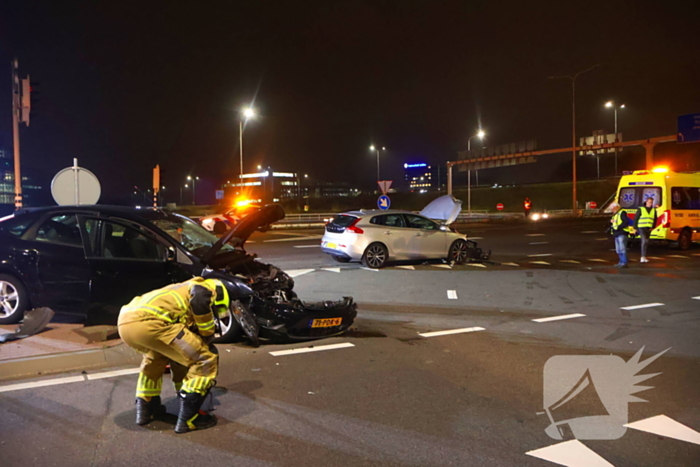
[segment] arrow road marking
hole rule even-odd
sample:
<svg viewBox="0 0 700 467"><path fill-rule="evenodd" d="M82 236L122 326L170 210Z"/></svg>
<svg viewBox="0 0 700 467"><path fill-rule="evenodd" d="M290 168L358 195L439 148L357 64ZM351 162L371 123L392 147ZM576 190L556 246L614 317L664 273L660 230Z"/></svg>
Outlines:
<svg viewBox="0 0 700 467"><path fill-rule="evenodd" d="M550 263L543 261L530 261L530 264L541 265L551 265Z"/></svg>
<svg viewBox="0 0 700 467"><path fill-rule="evenodd" d="M667 257L672 258L677 258L690 259L690 257L689 256L679 255L667 255Z"/></svg>
<svg viewBox="0 0 700 467"><path fill-rule="evenodd" d="M545 318L533 319L532 320L532 321L540 323L553 321L562 320L586 316L585 314L577 313L573 314L571 314L555 316Z"/></svg>
<svg viewBox="0 0 700 467"><path fill-rule="evenodd" d="M575 260L570 260L566 259L568 260L560 260L560 262L570 263L575 264L580 264L580 262Z"/></svg>
<svg viewBox="0 0 700 467"><path fill-rule="evenodd" d="M299 269L295 270L292 270L286 271L287 275L288 275L293 278L296 277L309 273L314 271L314 269Z"/></svg>
<svg viewBox="0 0 700 467"><path fill-rule="evenodd" d="M485 268L487 267L483 264L479 263L465 263L466 266L476 267Z"/></svg>
<svg viewBox="0 0 700 467"><path fill-rule="evenodd" d="M338 267L334 267L336 268L322 268L322 270L330 272L340 273L341 271L342 270Z"/></svg>
<svg viewBox="0 0 700 467"><path fill-rule="evenodd" d="M442 268L452 269L451 266L444 264L434 264L431 266L435 267Z"/></svg>
<svg viewBox="0 0 700 467"><path fill-rule="evenodd" d="M411 265L398 265L400 266L396 266L396 268L406 269L411 270L415 270L415 267Z"/></svg>
<svg viewBox="0 0 700 467"><path fill-rule="evenodd" d="M552 256L552 254L534 254L530 255L526 255L529 257L541 257Z"/></svg>
<svg viewBox="0 0 700 467"><path fill-rule="evenodd" d="M527 452L524 454L569 467L615 467L578 440L571 440L535 450Z"/></svg>
<svg viewBox="0 0 700 467"><path fill-rule="evenodd" d="M274 356L281 356L313 352L338 349L343 348L355 347L353 343L341 343L339 344L335 344L320 346L315 346L299 348L292 349L280 351L273 351L268 353Z"/></svg>
<svg viewBox="0 0 700 467"><path fill-rule="evenodd" d="M511 266L515 267L519 267L519 264L511 262L507 262L505 263L501 263L501 265Z"/></svg>
<svg viewBox="0 0 700 467"><path fill-rule="evenodd" d="M660 306L664 306L664 304L662 303L649 303L647 304L636 305L634 306L620 307L620 309L625 310L633 310L647 308L655 307Z"/></svg>
<svg viewBox="0 0 700 467"><path fill-rule="evenodd" d="M626 427L641 431L650 433L678 440L700 445L700 433L664 415L658 415L653 417L624 425Z"/></svg>
<svg viewBox="0 0 700 467"><path fill-rule="evenodd" d="M465 328L449 330L423 333L419 333L420 336L425 337L433 337L447 335L462 333L467 333L471 332L482 331L486 328L478 327L472 327L470 328Z"/></svg>
<svg viewBox="0 0 700 467"><path fill-rule="evenodd" d="M602 259L601 259L595 258L597 259L588 259L588 261L595 262L608 262L608 260Z"/></svg>

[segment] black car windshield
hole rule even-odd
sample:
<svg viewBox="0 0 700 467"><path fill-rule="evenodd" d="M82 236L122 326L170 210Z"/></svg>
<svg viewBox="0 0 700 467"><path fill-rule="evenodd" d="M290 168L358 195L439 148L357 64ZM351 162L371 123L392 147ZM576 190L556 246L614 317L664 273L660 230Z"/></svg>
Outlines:
<svg viewBox="0 0 700 467"><path fill-rule="evenodd" d="M152 223L164 231L186 248L190 252L196 256L201 257L219 240L219 238L188 218L171 215L164 219L152 220ZM222 246L220 252L231 251L235 248L227 244Z"/></svg>

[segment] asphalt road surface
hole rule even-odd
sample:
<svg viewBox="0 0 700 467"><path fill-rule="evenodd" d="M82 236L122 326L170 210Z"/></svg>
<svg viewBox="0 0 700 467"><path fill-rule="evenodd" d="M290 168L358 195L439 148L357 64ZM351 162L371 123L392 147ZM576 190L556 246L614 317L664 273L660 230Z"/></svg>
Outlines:
<svg viewBox="0 0 700 467"><path fill-rule="evenodd" d="M306 343L250 347L243 343L220 346L221 370L213 400L220 423L215 429L175 436L170 419L141 427L134 425L133 394L136 380L133 368L111 368L95 373L52 376L53 386L0 391L0 466L222 465L250 466L445 465L468 466L700 466L700 248L682 252L667 246L651 246L648 265L631 261L629 269L617 270L612 240L604 234L605 219L519 224L476 224L460 228L493 253L491 262L450 267L442 262L399 264L376 272L354 263L338 264L318 249L322 230L271 232L252 236L246 248L295 276L297 294L306 301L335 300L350 294L358 301L358 317L352 331L342 336ZM167 383L163 394L171 414L177 412L173 389ZM303 348L309 352L288 354L275 352ZM638 249L630 248L631 260L639 259Z"/></svg>

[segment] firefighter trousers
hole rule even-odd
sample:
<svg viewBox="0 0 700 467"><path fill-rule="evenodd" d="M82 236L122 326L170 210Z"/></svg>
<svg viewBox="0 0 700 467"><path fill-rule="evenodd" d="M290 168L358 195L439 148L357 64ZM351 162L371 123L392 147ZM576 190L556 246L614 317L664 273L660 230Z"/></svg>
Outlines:
<svg viewBox="0 0 700 467"><path fill-rule="evenodd" d="M214 383L218 373L218 356L214 347L209 347L200 336L191 332L182 324L171 324L159 319L151 319L123 324L118 327L120 336L125 343L135 350L143 354L136 394L137 397L151 397L160 395L163 375L167 364L171 364L172 379L176 389L191 393L205 394Z"/></svg>

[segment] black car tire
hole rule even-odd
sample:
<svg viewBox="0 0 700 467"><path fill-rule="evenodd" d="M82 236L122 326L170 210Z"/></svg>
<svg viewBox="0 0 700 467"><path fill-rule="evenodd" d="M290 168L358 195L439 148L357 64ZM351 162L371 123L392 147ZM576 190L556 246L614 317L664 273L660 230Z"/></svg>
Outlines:
<svg viewBox="0 0 700 467"><path fill-rule="evenodd" d="M388 249L381 243L371 243L366 249L362 257L362 264L366 267L374 269L380 269L386 266L388 262Z"/></svg>
<svg viewBox="0 0 700 467"><path fill-rule="evenodd" d="M226 232L227 228L226 224L224 222L220 221L216 221L213 227L213 233L217 235L220 235Z"/></svg>
<svg viewBox="0 0 700 467"><path fill-rule="evenodd" d="M469 249L466 241L459 239L454 241L450 247L447 260L449 262L453 262L456 264L463 264L468 262L469 256Z"/></svg>
<svg viewBox="0 0 700 467"><path fill-rule="evenodd" d="M692 234L689 229L685 229L680 232L678 239L679 250L687 250L691 247L692 243Z"/></svg>
<svg viewBox="0 0 700 467"><path fill-rule="evenodd" d="M25 310L28 308L29 303L25 287L21 282L13 276L6 274L0 274L0 324L13 324L18 322L23 318Z"/></svg>
<svg viewBox="0 0 700 467"><path fill-rule="evenodd" d="M215 334L214 343L228 343L237 342L241 340L243 336L243 330L236 319L234 318L229 309L227 309L224 315L220 314L218 319L220 331Z"/></svg>
<svg viewBox="0 0 700 467"><path fill-rule="evenodd" d="M340 263L346 263L350 261L350 258L348 257L336 255L332 255L332 258L336 261Z"/></svg>

